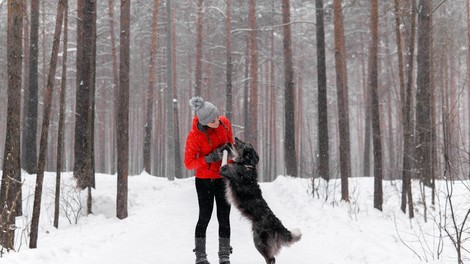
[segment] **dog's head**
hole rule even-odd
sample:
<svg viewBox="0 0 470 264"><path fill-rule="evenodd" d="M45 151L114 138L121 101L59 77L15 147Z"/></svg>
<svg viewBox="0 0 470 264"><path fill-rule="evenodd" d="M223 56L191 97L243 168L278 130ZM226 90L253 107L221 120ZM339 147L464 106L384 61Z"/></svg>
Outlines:
<svg viewBox="0 0 470 264"><path fill-rule="evenodd" d="M235 155L234 160L235 162L240 164L252 166L256 166L257 165L259 161L259 157L253 146L249 143L243 141L236 137L235 138L235 142L234 149Z"/></svg>

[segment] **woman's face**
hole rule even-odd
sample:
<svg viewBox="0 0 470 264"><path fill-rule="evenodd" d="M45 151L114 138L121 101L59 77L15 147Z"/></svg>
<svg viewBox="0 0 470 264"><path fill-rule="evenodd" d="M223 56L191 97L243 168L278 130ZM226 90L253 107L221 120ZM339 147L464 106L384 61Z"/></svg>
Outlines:
<svg viewBox="0 0 470 264"><path fill-rule="evenodd" d="M212 122L210 122L206 125L211 128L217 128L220 124L219 117L215 118Z"/></svg>

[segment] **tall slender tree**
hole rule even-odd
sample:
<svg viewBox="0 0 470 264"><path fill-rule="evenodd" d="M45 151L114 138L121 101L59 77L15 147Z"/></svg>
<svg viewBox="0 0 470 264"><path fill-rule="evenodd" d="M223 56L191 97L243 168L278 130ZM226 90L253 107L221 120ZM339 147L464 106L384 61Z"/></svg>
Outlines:
<svg viewBox="0 0 470 264"><path fill-rule="evenodd" d="M470 50L470 0L466 1L467 21L467 50ZM467 96L468 103L470 106L470 52L468 52L467 55ZM470 108L469 106L468 116L469 120L470 120ZM470 170L467 172L469 173L468 177L470 180ZM470 133L468 133L469 137L469 145L470 143ZM469 125L468 129L470 130L470 123L469 121ZM470 152L468 152L469 158L470 160Z"/></svg>
<svg viewBox="0 0 470 264"><path fill-rule="evenodd" d="M25 116L23 132L23 140L22 151L23 155L22 160L24 170L31 174L36 173L37 165L37 142L38 110L38 46L39 24L39 4L40 0L31 0L31 6L30 10L31 14L30 23L31 26L30 31L30 52L28 65L29 65L29 79L27 96L24 98L26 111Z"/></svg>
<svg viewBox="0 0 470 264"><path fill-rule="evenodd" d="M56 24L54 33L53 44L47 81L46 91L44 100L43 119L41 130L40 143L40 147L36 183L34 197L33 212L31 225L30 244L29 243L30 248L37 248L39 222L41 207L42 193L48 145L48 138L49 134L48 131L50 123L50 118L52 106L52 99L57 63L58 54L64 13L64 0L59 0L57 10Z"/></svg>
<svg viewBox="0 0 470 264"><path fill-rule="evenodd" d="M345 46L344 27L341 0L333 0L334 16L334 32L335 54L336 81L338 112L339 134L339 151L340 161L341 183L342 200L349 201L349 191L348 182L351 172L350 149L349 113L347 71Z"/></svg>
<svg viewBox="0 0 470 264"><path fill-rule="evenodd" d="M171 39L172 37L171 46L171 56L172 62L171 60L172 70L172 78L173 88L172 99L174 119L174 135L175 161L174 159L175 167L175 177L180 178L182 177L182 166L177 166L177 164L183 164L182 159L180 132L179 122L178 101L177 77L177 73L176 50L176 32L174 18L175 9L173 7L171 14Z"/></svg>
<svg viewBox="0 0 470 264"><path fill-rule="evenodd" d="M195 95L200 96L202 96L202 45L203 15L204 14L203 9L203 0L198 0L197 5L197 28L196 51L196 56L195 79Z"/></svg>
<svg viewBox="0 0 470 264"><path fill-rule="evenodd" d="M378 75L378 45L379 41L378 32L378 0L371 0L371 21L370 25L371 39L369 50L369 86L371 98L372 124L374 155L374 208L382 211L383 197L383 191L382 182L383 178L382 171L382 149L381 138L380 117L379 98Z"/></svg>
<svg viewBox="0 0 470 264"><path fill-rule="evenodd" d="M0 191L0 204L1 208L0 213L0 244L8 250L14 249L16 206L22 201L19 198L19 190L21 186L20 140L21 89L22 61L23 10L23 0L8 0L8 7L7 51L8 92L7 93L8 100L7 113L6 135L3 161L3 172Z"/></svg>
<svg viewBox="0 0 470 264"><path fill-rule="evenodd" d="M250 0L248 10L248 20L250 31L250 37L249 35L250 43L250 80L249 99L248 108L249 118L248 123L245 123L245 140L249 142L254 146L257 147L258 123L258 54L257 39L256 4L256 0Z"/></svg>
<svg viewBox="0 0 470 264"><path fill-rule="evenodd" d="M114 0L108 0L108 12L110 20L109 30L111 45L112 74L113 85L112 86L113 100L112 104L113 106L112 110L111 127L115 127L116 125L115 123L117 119L118 105L118 89L119 78L116 45L114 25L115 25L114 16ZM114 173L116 172L116 165L117 155L116 146L117 138L116 129L110 129L111 139L112 140L111 147L111 157L110 162L111 172Z"/></svg>
<svg viewBox="0 0 470 264"><path fill-rule="evenodd" d="M431 1L424 0L420 0L418 4L418 32L417 55L417 80L416 115L416 120L417 124L416 128L417 138L416 146L417 158L417 163L419 176L425 185L430 186L431 184L432 167L431 152L432 113L431 96L431 46L431 35L432 31L431 26Z"/></svg>
<svg viewBox="0 0 470 264"><path fill-rule="evenodd" d="M284 71L285 83L285 124L284 155L286 170L286 174L292 176L298 176L297 163L297 158L295 142L295 118L294 114L295 110L294 83L294 74L292 58L292 42L290 22L290 0L282 0L282 12L283 34Z"/></svg>
<svg viewBox="0 0 470 264"><path fill-rule="evenodd" d="M65 117L66 97L67 68L67 64L68 54L67 50L68 44L68 0L64 0L64 26L63 41L62 72L61 76L60 97L59 123L57 144L56 179L55 199L54 222L54 227L58 228L59 223L60 203L61 174L63 167L63 159L62 154L64 151Z"/></svg>
<svg viewBox="0 0 470 264"><path fill-rule="evenodd" d="M130 43L130 14L131 0L121 0L120 33L120 47L119 80L119 101L117 127L119 135L117 139L118 147L118 162L117 166L118 170L117 187L116 212L118 218L121 219L127 218L128 214L127 201L128 203L128 181L129 159L129 89Z"/></svg>
<svg viewBox="0 0 470 264"><path fill-rule="evenodd" d="M166 7L167 23L166 27L167 37L166 41L167 61L167 88L165 91L166 113L166 117L167 125L166 123L167 132L166 130L167 138L167 156L165 168L166 168L166 175L169 180L174 180L175 175L176 171L175 152L175 128L174 124L173 99L173 92L174 88L173 77L172 71L173 69L172 46L172 36L171 23L172 25L171 16L171 0L166 0Z"/></svg>
<svg viewBox="0 0 470 264"><path fill-rule="evenodd" d="M94 116L96 55L96 0L79 0L77 3L77 56L76 64L77 68L77 84L76 103L75 126L75 144L74 148L75 152L74 171L74 176L77 180L77 186L83 189L88 188L87 212L89 215L92 211L92 205L91 188L95 188L94 165Z"/></svg>
<svg viewBox="0 0 470 264"><path fill-rule="evenodd" d="M402 179L403 183L402 190L401 209L404 213L408 204L409 217L413 219L414 215L411 182L411 174L414 157L413 144L412 113L413 91L413 82L414 54L416 23L416 11L415 6L416 0L410 0L410 18L411 22L408 49L406 60L407 61L406 82L404 96L402 99L403 103L403 133L404 137L403 144L403 164ZM398 12L398 3L395 3L397 14ZM397 24L397 28L401 26Z"/></svg>
<svg viewBox="0 0 470 264"><path fill-rule="evenodd" d="M225 102L226 100L225 109L225 115L230 121L232 117L232 99L233 95L232 88L232 74L233 70L232 59L232 46L231 23L231 0L226 0L226 19L225 23L226 33L226 83Z"/></svg>
<svg viewBox="0 0 470 264"><path fill-rule="evenodd" d="M319 176L328 181L330 177L329 174L329 147L328 124L328 113L327 90L326 58L325 51L325 40L324 17L324 13L323 0L315 0L316 8L316 36L317 42L317 70L318 92L318 135L319 153L318 170Z"/></svg>
<svg viewBox="0 0 470 264"><path fill-rule="evenodd" d="M155 80L155 74L156 58L157 50L158 28L158 0L154 0L154 6L152 22L152 36L150 52L149 71L149 82L147 94L147 103L146 120L144 130L144 151L143 155L144 161L144 169L147 173L151 174L151 159L152 161L151 152L151 148L152 142L151 138L153 125L153 115Z"/></svg>

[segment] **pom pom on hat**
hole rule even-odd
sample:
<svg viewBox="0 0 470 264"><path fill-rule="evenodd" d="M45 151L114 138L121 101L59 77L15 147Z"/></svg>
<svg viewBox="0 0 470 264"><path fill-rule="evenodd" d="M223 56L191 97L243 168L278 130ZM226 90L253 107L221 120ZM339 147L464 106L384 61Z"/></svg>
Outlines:
<svg viewBox="0 0 470 264"><path fill-rule="evenodd" d="M206 125L216 119L219 115L218 109L213 104L209 102L204 100L202 97L198 96L191 98L189 102L191 107L195 112L198 117L199 121L202 125Z"/></svg>

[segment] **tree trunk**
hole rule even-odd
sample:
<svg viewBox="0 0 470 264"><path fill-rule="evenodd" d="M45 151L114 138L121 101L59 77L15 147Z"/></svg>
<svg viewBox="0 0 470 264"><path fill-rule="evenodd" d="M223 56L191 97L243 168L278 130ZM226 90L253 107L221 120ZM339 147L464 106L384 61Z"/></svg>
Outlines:
<svg viewBox="0 0 470 264"><path fill-rule="evenodd" d="M466 0L467 20L467 50L470 50L470 0ZM468 105L470 106L470 79L468 77L467 79L467 93ZM470 52L467 52L467 76L470 76ZM470 130L470 107L469 107L468 106L468 111L469 125L468 129ZM468 178L470 181L470 169L468 172ZM469 137L468 139L469 141L469 146L470 144L470 133L468 133ZM470 158L470 152L468 152L469 160Z"/></svg>
<svg viewBox="0 0 470 264"><path fill-rule="evenodd" d="M30 248L37 248L39 222L41 207L42 193L46 161L47 153L50 118L52 106L52 99L57 63L61 32L64 13L64 0L59 0L57 11L57 14L50 64L47 81L46 91L44 99L43 120L41 129L40 146L38 164L37 174L34 197L33 212L31 225L30 244Z"/></svg>
<svg viewBox="0 0 470 264"><path fill-rule="evenodd" d="M172 69L173 69L172 46L172 31L171 8L171 0L166 0L166 7L167 23L166 27L167 37L166 45L167 57L167 88L165 92L166 112L166 124L167 144L166 173L166 177L170 180L174 180L176 172L175 163L176 163L175 158L176 153L175 144L175 138L176 140L174 124L173 101L173 93L174 87Z"/></svg>
<svg viewBox="0 0 470 264"><path fill-rule="evenodd" d="M75 141L75 153L74 176L77 180L77 186L82 189L89 187L95 187L94 172L94 145L93 141L94 131L94 109L95 87L95 66L96 44L96 2L93 0L79 0L77 11L78 16L77 25L77 85L76 102ZM88 208L88 213L91 213L91 208Z"/></svg>
<svg viewBox="0 0 470 264"><path fill-rule="evenodd" d="M58 228L59 223L60 201L60 193L61 177L63 158L62 156L63 154L65 118L66 95L67 69L67 62L68 22L68 0L64 0L64 27L62 69L61 81L60 94L60 102L59 125L58 132L57 155L56 178L55 200L54 221L54 227Z"/></svg>
<svg viewBox="0 0 470 264"><path fill-rule="evenodd" d="M251 143L256 149L258 146L257 142L258 126L258 60L257 36L256 9L256 0L250 0L248 10L248 21L250 30L250 78L249 100L248 109L249 119L247 123L244 124L246 129L245 134L245 140Z"/></svg>
<svg viewBox="0 0 470 264"><path fill-rule="evenodd" d="M318 90L318 133L319 155L319 164L318 169L319 176L327 181L330 179L329 170L329 146L328 123L328 112L327 89L326 59L325 50L325 38L324 19L323 0L316 0L316 19L317 27L316 25L317 47L317 68Z"/></svg>
<svg viewBox="0 0 470 264"><path fill-rule="evenodd" d="M21 187L20 137L21 89L22 65L22 45L23 23L23 1L19 0L10 0L8 3L8 20L7 41L8 89L7 94L8 98L6 135L3 162L3 172L1 184L0 203L2 209L0 217L0 244L8 250L14 249L16 206L22 201L19 198L19 191Z"/></svg>
<svg viewBox="0 0 470 264"><path fill-rule="evenodd" d="M413 69L415 38L416 19L415 0L412 0L410 6L411 20L409 42L408 46L407 67L406 93L405 94L403 111L404 114L403 129L404 138L403 143L404 144L403 151L404 151L403 158L403 169L402 176L403 180L401 206L402 211L406 213L406 207L408 202L409 213L409 217L413 219L414 215L411 182L411 174L414 158L413 143L412 114L413 91L412 87L413 77ZM398 3L395 4L398 8Z"/></svg>
<svg viewBox="0 0 470 264"><path fill-rule="evenodd" d="M179 121L178 102L178 98L177 93L178 95L177 84L176 86L177 80L176 43L176 35L174 19L174 14L175 10L173 7L171 14L171 28L172 46L171 50L172 60L172 75L173 91L172 95L173 97L172 104L173 102L174 124L174 138L175 146L174 144L175 152L175 177L182 178L182 166L176 166L176 164L183 164L182 159L182 155L180 143L181 142L180 135Z"/></svg>
<svg viewBox="0 0 470 264"><path fill-rule="evenodd" d="M113 82L113 86L112 92L113 96L112 105L112 114L110 120L110 128L115 127L116 125L117 115L118 109L117 109L119 81L118 65L116 51L115 35L114 24L115 26L114 17L114 0L108 0L108 11L110 19L110 30L111 52L112 64ZM110 168L111 173L116 173L116 167L117 153L116 149L117 135L115 129L109 129L111 136L112 143L111 146L111 157L109 161L111 163Z"/></svg>
<svg viewBox="0 0 470 264"><path fill-rule="evenodd" d="M231 120L232 116L232 67L233 69L232 62L232 50L231 45L232 41L231 30L231 0L227 0L226 3L226 91L225 96L226 101L225 114L228 119Z"/></svg>
<svg viewBox="0 0 470 264"><path fill-rule="evenodd" d="M348 182L351 172L350 149L349 117L348 96L347 71L345 46L345 42L342 11L341 0L334 0L333 7L334 5L334 24L335 46L335 58L336 78L337 94L339 132L340 137L339 144L340 161L341 183L342 200L349 201L349 195Z"/></svg>
<svg viewBox="0 0 470 264"><path fill-rule="evenodd" d="M197 96L201 96L202 94L202 39L202 32L203 26L202 28L203 10L203 0L198 0L197 9L197 16L198 14L197 22L197 30L196 51L196 59L195 80L195 95Z"/></svg>
<svg viewBox="0 0 470 264"><path fill-rule="evenodd" d="M298 176L297 167L297 161L295 141L295 119L294 114L295 110L294 97L294 75L292 57L292 43L290 23L290 0L282 0L282 12L283 34L283 42L285 86L285 131L284 148L285 152L284 154L286 170L286 174L292 176Z"/></svg>
<svg viewBox="0 0 470 264"><path fill-rule="evenodd" d="M155 77L156 56L157 52L158 26L158 0L154 0L153 22L152 25L152 36L150 53L149 72L149 82L147 96L147 103L146 120L144 130L144 146L143 150L144 166L144 170L149 174L151 174L151 160L152 162L151 151L152 140L153 114Z"/></svg>
<svg viewBox="0 0 470 264"><path fill-rule="evenodd" d="M37 142L38 112L38 45L39 23L39 0L31 0L31 19L30 40L29 69L29 79L27 96L24 100L26 111L25 127L23 129L23 147L22 151L23 155L22 160L24 170L31 174L36 173L37 165Z"/></svg>
<svg viewBox="0 0 470 264"><path fill-rule="evenodd" d="M378 79L378 25L378 4L377 0L371 0L371 23L370 27L371 35L371 41L369 51L369 81L371 100L373 140L374 154L374 208L382 211L383 197L383 191L382 182L383 178L382 171L382 147L381 140L380 117Z"/></svg>
<svg viewBox="0 0 470 264"><path fill-rule="evenodd" d="M427 186L431 186L431 168L432 164L431 159L431 132L432 126L431 107L431 88L430 90L431 80L430 70L431 64L431 20L430 16L431 8L431 2L426 0L420 0L418 8L418 39L417 70L417 99L416 97L417 142L416 146L418 171L421 181Z"/></svg>
<svg viewBox="0 0 470 264"><path fill-rule="evenodd" d="M119 97L118 118L117 122L118 134L117 140L118 146L118 162L117 166L118 170L117 187L116 210L117 218L124 219L128 217L128 210L127 206L128 200L128 181L129 159L129 89L130 43L130 14L131 0L121 0L120 31L120 47L119 80Z"/></svg>

